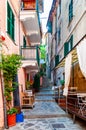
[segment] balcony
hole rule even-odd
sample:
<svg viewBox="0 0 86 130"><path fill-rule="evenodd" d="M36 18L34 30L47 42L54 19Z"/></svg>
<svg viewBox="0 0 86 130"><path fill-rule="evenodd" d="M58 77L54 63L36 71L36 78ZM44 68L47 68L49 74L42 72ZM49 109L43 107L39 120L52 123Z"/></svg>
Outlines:
<svg viewBox="0 0 86 130"><path fill-rule="evenodd" d="M22 27L24 31L24 33L27 38L30 42L31 47L32 46L39 45L41 41L41 29L40 25L39 12L38 4L38 0L21 0L21 5L20 16L20 20L22 24Z"/></svg>
<svg viewBox="0 0 86 130"><path fill-rule="evenodd" d="M36 67L38 68L39 62L39 54L38 47L34 47L36 46L32 47L27 46L25 47L21 46L21 50L22 62L22 67L27 67L31 66Z"/></svg>
<svg viewBox="0 0 86 130"><path fill-rule="evenodd" d="M36 9L36 0L21 0L21 9L24 10L31 10Z"/></svg>

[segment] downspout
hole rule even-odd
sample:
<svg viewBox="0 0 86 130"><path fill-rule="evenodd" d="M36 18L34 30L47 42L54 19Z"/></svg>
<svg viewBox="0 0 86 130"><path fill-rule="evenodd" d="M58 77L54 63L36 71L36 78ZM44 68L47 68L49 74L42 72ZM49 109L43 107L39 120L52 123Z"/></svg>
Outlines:
<svg viewBox="0 0 86 130"><path fill-rule="evenodd" d="M1 75L1 89L2 93L3 105L4 119L4 128L8 129L9 128L7 124L7 114L6 103L6 99L4 95L4 90L5 92L4 87L4 80L3 75L3 71L2 69L0 73ZM1 61L1 65L2 63L2 46L0 44L0 51Z"/></svg>
<svg viewBox="0 0 86 130"><path fill-rule="evenodd" d="M21 4L21 0L19 0L19 16L18 14L19 21L18 19L19 23L19 55L20 53L20 14Z"/></svg>

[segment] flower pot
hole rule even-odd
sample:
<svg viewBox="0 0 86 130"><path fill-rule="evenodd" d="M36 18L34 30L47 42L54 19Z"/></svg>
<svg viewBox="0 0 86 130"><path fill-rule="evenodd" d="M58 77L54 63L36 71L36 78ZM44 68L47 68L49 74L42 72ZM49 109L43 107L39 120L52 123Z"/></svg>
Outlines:
<svg viewBox="0 0 86 130"><path fill-rule="evenodd" d="M8 125L9 127L17 125L16 124L16 114L15 113L13 114L9 114L7 115L7 119Z"/></svg>
<svg viewBox="0 0 86 130"><path fill-rule="evenodd" d="M24 120L24 116L22 112L17 114L16 115L16 122L23 122Z"/></svg>

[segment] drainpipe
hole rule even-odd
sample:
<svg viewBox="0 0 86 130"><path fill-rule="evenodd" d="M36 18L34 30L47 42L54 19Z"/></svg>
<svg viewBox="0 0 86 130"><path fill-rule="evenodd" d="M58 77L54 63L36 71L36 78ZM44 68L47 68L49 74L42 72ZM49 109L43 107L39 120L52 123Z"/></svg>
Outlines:
<svg viewBox="0 0 86 130"><path fill-rule="evenodd" d="M4 115L4 126L7 130L9 128L7 124L7 116L6 103L6 99L4 95L4 82L3 75L3 71L1 69L1 84L2 88L1 86L2 90L3 101L3 105Z"/></svg>
<svg viewBox="0 0 86 130"><path fill-rule="evenodd" d="M4 94L4 83L3 74L3 70L1 70L0 74L1 72L1 88L3 101L3 105L4 117L4 126L7 130L8 129L7 120L7 115L6 104L6 100ZM2 64L2 55L1 57L2 53L2 47L0 43L0 55L1 61L0 61Z"/></svg>

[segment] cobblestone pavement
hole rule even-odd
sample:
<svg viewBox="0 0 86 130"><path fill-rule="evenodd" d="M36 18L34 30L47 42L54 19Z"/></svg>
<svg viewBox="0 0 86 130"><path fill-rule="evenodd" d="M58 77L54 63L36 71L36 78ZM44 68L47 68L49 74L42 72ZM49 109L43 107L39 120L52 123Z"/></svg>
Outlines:
<svg viewBox="0 0 86 130"><path fill-rule="evenodd" d="M46 88L48 89L43 88L42 91L36 94L36 98L35 107L34 105L33 109L24 109L22 110L24 114L25 120L24 118L24 122L19 123L18 122L16 126L8 128L10 129L8 130L25 130L23 129L28 130L86 130L85 123L78 121L76 121L74 125L72 118L55 103L53 99L53 94L52 90L49 89L51 88Z"/></svg>

